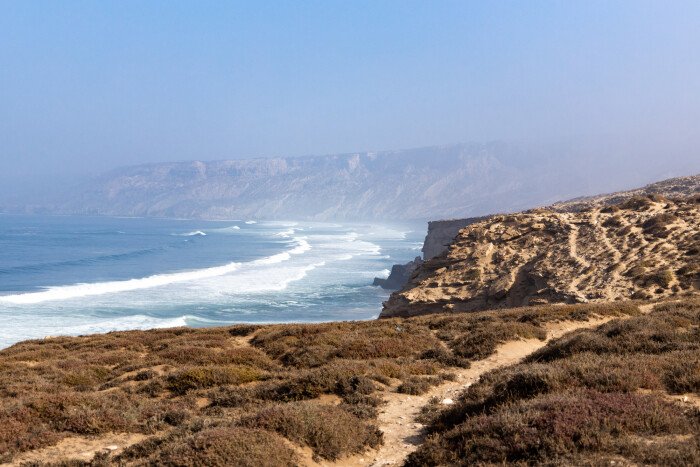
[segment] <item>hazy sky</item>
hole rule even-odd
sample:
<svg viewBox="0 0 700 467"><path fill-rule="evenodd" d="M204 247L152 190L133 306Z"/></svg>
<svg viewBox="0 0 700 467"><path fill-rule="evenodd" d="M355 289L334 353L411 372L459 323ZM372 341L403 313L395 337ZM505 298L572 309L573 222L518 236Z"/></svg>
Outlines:
<svg viewBox="0 0 700 467"><path fill-rule="evenodd" d="M650 139L661 147L669 141L693 146L698 140L700 116L700 1L587 0L539 1L264 1L237 2L179 1L56 1L0 0L0 182L4 188L43 180L49 175L82 174L126 164L154 161L332 153L499 139L547 139L581 135L613 134Z"/></svg>

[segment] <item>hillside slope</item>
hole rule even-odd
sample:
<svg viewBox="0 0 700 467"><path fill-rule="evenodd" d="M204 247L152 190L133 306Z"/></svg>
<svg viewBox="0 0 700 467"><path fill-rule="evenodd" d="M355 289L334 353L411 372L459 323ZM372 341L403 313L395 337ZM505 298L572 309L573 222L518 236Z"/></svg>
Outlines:
<svg viewBox="0 0 700 467"><path fill-rule="evenodd" d="M462 229L446 253L423 263L405 287L392 295L385 305L381 317L406 316L443 311L468 311L548 303L571 303L618 300L628 298L657 298L700 291L700 196L672 200L656 195L645 197L635 197L617 205L592 207L579 212L558 212L552 209L539 209L516 214L495 216Z"/></svg>
<svg viewBox="0 0 700 467"><path fill-rule="evenodd" d="M620 203L634 197L652 195L658 195L669 198L682 197L690 196L700 192L700 175L690 175L692 176L677 177L664 180L646 185L640 188L629 190L592 196L581 197L565 201L555 203L551 205L551 209L563 212L572 212L584 210L597 206L606 206Z"/></svg>
<svg viewBox="0 0 700 467"><path fill-rule="evenodd" d="M616 151L583 144L541 146L497 143L460 144L403 150L304 157L282 157L266 159L173 162L126 167L114 170L51 198L10 207L8 200L0 200L0 212L37 212L46 213L222 219L368 220L380 221L428 219L473 216L502 212L513 212L589 193L598 193L616 186L630 186L674 172L686 172L691 169L671 164L634 163L623 158Z"/></svg>
<svg viewBox="0 0 700 467"><path fill-rule="evenodd" d="M597 206L605 206L618 203L636 196L657 195L668 197L681 197L690 196L696 193L700 193L700 175L677 177L664 180L646 185L640 188L592 196L580 197L565 201L559 201L548 208L558 212L574 212ZM422 250L424 260L430 259L445 252L456 237L460 230L467 226L486 219L490 216L429 221L428 230Z"/></svg>
<svg viewBox="0 0 700 467"><path fill-rule="evenodd" d="M613 320L596 328L574 331L534 352L517 365L500 368L483 376L478 382L466 388L446 410L424 409L423 421L428 423L429 439L407 459L405 466L512 465L683 466L700 465L700 381L697 377L700 366L700 301L682 300L654 306L649 314L625 320Z"/></svg>
<svg viewBox="0 0 700 467"><path fill-rule="evenodd" d="M511 363L515 359L502 358L502 346L527 338L529 353L554 335L551 329L565 323L576 328L587 327L597 319L627 318L641 313L637 305L621 303L518 309L490 317L488 313L420 317L409 319L316 324L242 325L225 328L131 331L79 337L57 337L19 343L0 352L0 465L163 465L252 466L333 465L386 465L396 452L407 454L391 428L412 422L403 414L391 425L380 412L389 413L394 401L421 395L448 382L467 383L459 375L475 378L479 371Z"/></svg>

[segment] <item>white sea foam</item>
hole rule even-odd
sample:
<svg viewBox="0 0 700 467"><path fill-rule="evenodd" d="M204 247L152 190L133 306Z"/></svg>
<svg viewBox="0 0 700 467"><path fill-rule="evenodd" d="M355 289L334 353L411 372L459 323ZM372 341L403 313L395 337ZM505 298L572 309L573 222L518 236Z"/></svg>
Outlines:
<svg viewBox="0 0 700 467"><path fill-rule="evenodd" d="M213 267L190 271L154 275L142 278L119 281L113 281L93 283L83 283L64 286L50 287L42 291L11 295L0 296L0 303L7 303L17 305L35 304L49 301L64 300L145 289L163 286L181 282L189 282L227 275L240 269L242 265L269 265L289 260L292 255L299 255L311 250L311 245L301 237L294 242L298 245L288 251L247 263L233 262L220 266Z"/></svg>
<svg viewBox="0 0 700 467"><path fill-rule="evenodd" d="M175 234L173 235L182 236L204 236L208 235L204 232L200 230L196 230L198 231L194 231L181 234Z"/></svg>
<svg viewBox="0 0 700 467"><path fill-rule="evenodd" d="M328 252L329 258L341 261L346 261L358 256L370 255L371 256L378 256L381 251L381 247L374 243L361 239L360 235L356 232L351 232L339 235L314 235L306 237L319 244L317 248L322 251Z"/></svg>
<svg viewBox="0 0 700 467"><path fill-rule="evenodd" d="M148 329L178 327L190 325L204 320L198 317L186 315L161 318L137 314L133 315L114 317L93 317L73 315L69 316L44 316L39 319L32 316L21 315L10 318L0 314L0 328L4 331L0 336L0 349L22 340L31 339L39 339L50 336L69 335L82 335L124 330L144 330Z"/></svg>
<svg viewBox="0 0 700 467"><path fill-rule="evenodd" d="M91 296L101 295L109 293L125 292L162 286L178 282L190 281L223 275L237 270L241 265L237 261L225 265L193 271L154 275L142 278L119 281L113 281L94 283L82 283L65 286L50 287L43 291L12 295L0 296L0 302L19 305L40 303L45 301L62 300Z"/></svg>
<svg viewBox="0 0 700 467"><path fill-rule="evenodd" d="M289 260L291 257L291 255L299 255L305 253L311 249L311 245L303 238L294 238L297 246L293 248L288 251L257 260L253 261L252 264L257 265L264 265L275 264L280 262Z"/></svg>
<svg viewBox="0 0 700 467"><path fill-rule="evenodd" d="M166 328L187 326L188 322L189 316L182 316L170 318L158 318L142 315L131 315L97 322L93 323L66 327L62 329L63 333L72 335L81 334L103 333L120 330L141 330L159 328Z"/></svg>
<svg viewBox="0 0 700 467"><path fill-rule="evenodd" d="M231 276L225 285L218 282L211 284L213 291L217 291L219 295L227 296L240 295L248 295L258 293L266 293L285 290L290 283L298 281L306 277L308 273L317 268L325 266L326 261L320 261L300 266L289 265L272 269L252 269L240 275Z"/></svg>
<svg viewBox="0 0 700 467"><path fill-rule="evenodd" d="M388 278L391 272L389 269L383 269L383 270L376 273L376 277L384 278Z"/></svg>
<svg viewBox="0 0 700 467"><path fill-rule="evenodd" d="M412 231L402 231L383 226L373 226L371 231L365 235L385 239L390 239L403 240L407 238L408 234L412 233Z"/></svg>
<svg viewBox="0 0 700 467"><path fill-rule="evenodd" d="M244 221L246 222L244 223L250 225L252 224L256 224L257 222L253 220Z"/></svg>
<svg viewBox="0 0 700 467"><path fill-rule="evenodd" d="M342 254L335 257L336 260L343 261L351 260L354 256L355 255L349 254Z"/></svg>
<svg viewBox="0 0 700 467"><path fill-rule="evenodd" d="M288 238L292 236L296 231L295 229L291 228L286 230L273 234L274 236L284 238Z"/></svg>

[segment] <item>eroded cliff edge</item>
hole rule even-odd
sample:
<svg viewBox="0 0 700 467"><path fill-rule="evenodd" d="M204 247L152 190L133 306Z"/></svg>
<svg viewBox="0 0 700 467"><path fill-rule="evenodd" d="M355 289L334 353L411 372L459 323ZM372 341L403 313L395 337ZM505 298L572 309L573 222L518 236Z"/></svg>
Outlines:
<svg viewBox="0 0 700 467"><path fill-rule="evenodd" d="M553 211L560 212L577 212L597 206L608 206L621 203L634 197L653 195L659 195L667 197L690 196L695 193L700 193L700 175L678 177L652 183L640 188L612 193L577 198L556 203L547 207ZM495 214L487 216L430 221L422 249L424 262L446 253L462 228L492 218ZM412 275L418 268L422 262L417 258L411 262L401 265L395 265L387 279L375 278L374 284L390 290L399 290L407 284Z"/></svg>
<svg viewBox="0 0 700 467"><path fill-rule="evenodd" d="M423 257L417 257L413 260L407 263L394 265L391 270L389 275L386 279L375 277L373 284L389 290L398 290L404 287L408 282L414 273L424 261L429 260L446 252L462 228L488 218L490 216L469 218L432 221L428 222L428 229L422 249Z"/></svg>
<svg viewBox="0 0 700 467"><path fill-rule="evenodd" d="M428 229L422 249L423 255L423 260L429 260L445 253L458 234L461 229L473 224L487 219L492 216L484 216L482 217L476 217L461 219L456 219L432 221L428 222Z"/></svg>
<svg viewBox="0 0 700 467"><path fill-rule="evenodd" d="M580 199L522 213L486 217L459 228L459 220L433 223L433 238L427 238L423 253L438 253L451 227L459 231L446 250L422 263L402 290L395 292L385 304L380 317L409 316L442 311L468 311L548 303L570 303L617 300L623 298L658 298L687 293L697 293L700 287L700 175L669 180L636 190L597 197ZM445 226L442 238L434 234L440 226Z"/></svg>

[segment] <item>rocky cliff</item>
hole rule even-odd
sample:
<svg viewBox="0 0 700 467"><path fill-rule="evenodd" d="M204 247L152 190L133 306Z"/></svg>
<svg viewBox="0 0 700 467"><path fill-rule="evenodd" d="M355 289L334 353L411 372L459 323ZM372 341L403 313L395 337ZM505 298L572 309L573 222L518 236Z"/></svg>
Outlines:
<svg viewBox="0 0 700 467"><path fill-rule="evenodd" d="M462 144L395 151L306 157L283 157L267 159L180 162L144 165L117 169L40 203L11 206L0 200L0 211L222 219L372 220L376 221L471 217L498 212L512 212L555 201L611 188L613 183L631 186L675 168L667 166L636 167L632 171L618 158L608 156L598 148L548 146L536 147L520 144L490 143L486 144ZM435 245L428 245L427 258L442 248L445 239L439 239Z"/></svg>
<svg viewBox="0 0 700 467"><path fill-rule="evenodd" d="M441 220L428 222L428 229L422 249L424 260L429 260L444 253L449 247L454 240L461 229L474 223L484 220L491 216L479 217L460 219Z"/></svg>
<svg viewBox="0 0 700 467"><path fill-rule="evenodd" d="M554 209L539 209L516 214L494 216L463 228L445 253L424 262L402 290L393 294L385 304L381 317L404 316L443 311L468 311L548 303L570 303L617 300L625 298L657 298L700 291L700 195L671 200L659 195L635 196L617 204L600 203L572 212L561 212Z"/></svg>
<svg viewBox="0 0 700 467"><path fill-rule="evenodd" d="M417 269L423 263L421 257L417 257L413 260L405 264L397 264L393 266L388 277L385 279L376 277L373 282L373 286L379 286L388 290L397 290L403 288Z"/></svg>
<svg viewBox="0 0 700 467"><path fill-rule="evenodd" d="M677 196L687 196L693 193L700 192L700 175L674 178L650 184L637 189L587 197L582 197L553 204L548 208L558 212L576 212L596 206L606 206L624 201L636 196L650 195L655 194L668 197ZM472 224L486 220L493 216L484 216L471 218L428 221L428 229L422 249L423 253L423 260L429 260L446 252L457 236L460 230ZM376 278L373 285L380 285L384 288L395 290L403 288L420 264L415 260L404 265L395 265L387 279Z"/></svg>
<svg viewBox="0 0 700 467"><path fill-rule="evenodd" d="M657 195L668 197L687 196L700 192L700 174L695 176L679 177L669 179L647 185L641 188L599 195L575 198L570 200L554 203L548 208L558 212L574 212L583 210L596 206L606 206L619 203L636 196ZM429 221L427 234L422 249L424 260L431 259L447 251L461 229L472 224L488 219L493 216L483 216L470 218Z"/></svg>

